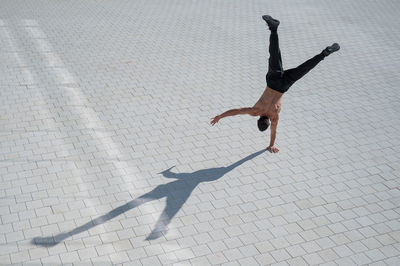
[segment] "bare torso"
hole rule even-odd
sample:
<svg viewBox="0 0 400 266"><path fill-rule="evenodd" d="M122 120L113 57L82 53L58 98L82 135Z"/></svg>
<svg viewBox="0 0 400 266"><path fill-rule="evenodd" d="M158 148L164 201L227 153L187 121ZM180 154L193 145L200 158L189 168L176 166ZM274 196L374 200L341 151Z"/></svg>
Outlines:
<svg viewBox="0 0 400 266"><path fill-rule="evenodd" d="M281 109L282 101L282 97L283 93L273 90L267 86L261 97L253 107L258 109L261 110L262 115L268 116L270 120L273 120L277 118Z"/></svg>

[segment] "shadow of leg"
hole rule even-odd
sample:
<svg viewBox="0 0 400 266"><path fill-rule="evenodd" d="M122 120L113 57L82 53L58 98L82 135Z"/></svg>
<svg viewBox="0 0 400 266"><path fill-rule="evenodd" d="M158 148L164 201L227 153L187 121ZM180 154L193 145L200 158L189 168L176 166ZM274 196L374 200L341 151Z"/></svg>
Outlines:
<svg viewBox="0 0 400 266"><path fill-rule="evenodd" d="M67 238L85 231L87 231L96 226L104 223L120 215L125 212L138 206L146 202L153 200L154 198L149 197L150 193L148 193L140 197L112 210L106 214L92 220L83 225L80 226L70 231L65 233L61 233L54 236L48 237L36 237L30 242L35 245L47 247L55 246Z"/></svg>
<svg viewBox="0 0 400 266"><path fill-rule="evenodd" d="M191 190L187 190L184 194L179 195L179 199L172 199L170 195L167 199L167 205L166 207L160 216L154 228L147 238L145 239L148 240L152 240L157 239L162 236L166 234L168 231L168 226L172 219L181 208L186 201L190 195Z"/></svg>
<svg viewBox="0 0 400 266"><path fill-rule="evenodd" d="M55 236L49 237L35 237L31 242L32 244L45 247L51 247L56 245L63 241L65 239L71 236L70 234L66 233L62 233Z"/></svg>

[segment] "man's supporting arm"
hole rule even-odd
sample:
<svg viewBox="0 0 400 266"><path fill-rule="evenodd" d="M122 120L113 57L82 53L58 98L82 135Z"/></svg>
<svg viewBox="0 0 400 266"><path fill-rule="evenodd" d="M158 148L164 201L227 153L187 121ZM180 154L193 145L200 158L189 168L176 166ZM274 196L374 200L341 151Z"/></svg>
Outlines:
<svg viewBox="0 0 400 266"><path fill-rule="evenodd" d="M269 150L274 153L276 153L280 150L275 147L274 147L276 136L277 127L278 123L278 119L273 119L275 120L271 120L271 130L270 143L268 148L267 146L267 150Z"/></svg>
<svg viewBox="0 0 400 266"><path fill-rule="evenodd" d="M260 115L258 109L249 107L245 107L247 108L232 109L225 112L220 115L217 116L212 119L211 124L213 125L215 124L221 119L228 116L233 116L241 114L248 114L254 116Z"/></svg>

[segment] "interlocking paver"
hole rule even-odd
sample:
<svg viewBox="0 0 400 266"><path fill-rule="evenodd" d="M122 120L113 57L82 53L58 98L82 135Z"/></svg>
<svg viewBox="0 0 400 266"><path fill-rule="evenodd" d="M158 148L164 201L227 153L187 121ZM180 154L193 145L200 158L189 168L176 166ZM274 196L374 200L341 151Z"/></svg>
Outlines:
<svg viewBox="0 0 400 266"><path fill-rule="evenodd" d="M0 195L0 263L95 265L101 264L144 265L354 265L398 265L400 254L399 170L400 164L399 74L400 60L398 30L400 5L396 0L373 1L257 1L145 1L101 0L94 2L70 0L54 3L50 1L2 0L0 12ZM264 13L281 19L279 34L284 67L293 67L334 41L340 43L342 49L296 83L284 97L277 141L281 153L255 153L266 147L269 134L257 132L254 117L230 117L211 128L208 119L227 109L253 105L265 86L268 52L268 31L261 17Z"/></svg>

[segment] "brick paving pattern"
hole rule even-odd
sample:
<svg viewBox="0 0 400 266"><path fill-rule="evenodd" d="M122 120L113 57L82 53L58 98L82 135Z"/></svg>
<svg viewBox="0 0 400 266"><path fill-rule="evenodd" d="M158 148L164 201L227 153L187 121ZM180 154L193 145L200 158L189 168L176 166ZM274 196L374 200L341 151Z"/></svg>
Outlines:
<svg viewBox="0 0 400 266"><path fill-rule="evenodd" d="M142 0L44 1L0 0L0 264L52 265L56 264L186 265L400 265L400 73L400 17L400 3L396 0L281 1L253 0ZM277 155L263 151L269 143L269 132L258 132L255 117L239 116L225 118L212 128L210 118L228 109L252 106L264 91L269 31L260 17L269 14L281 20L279 33L284 69L295 67L335 41L341 45L341 51L328 57L284 94L276 143L280 151Z"/></svg>

